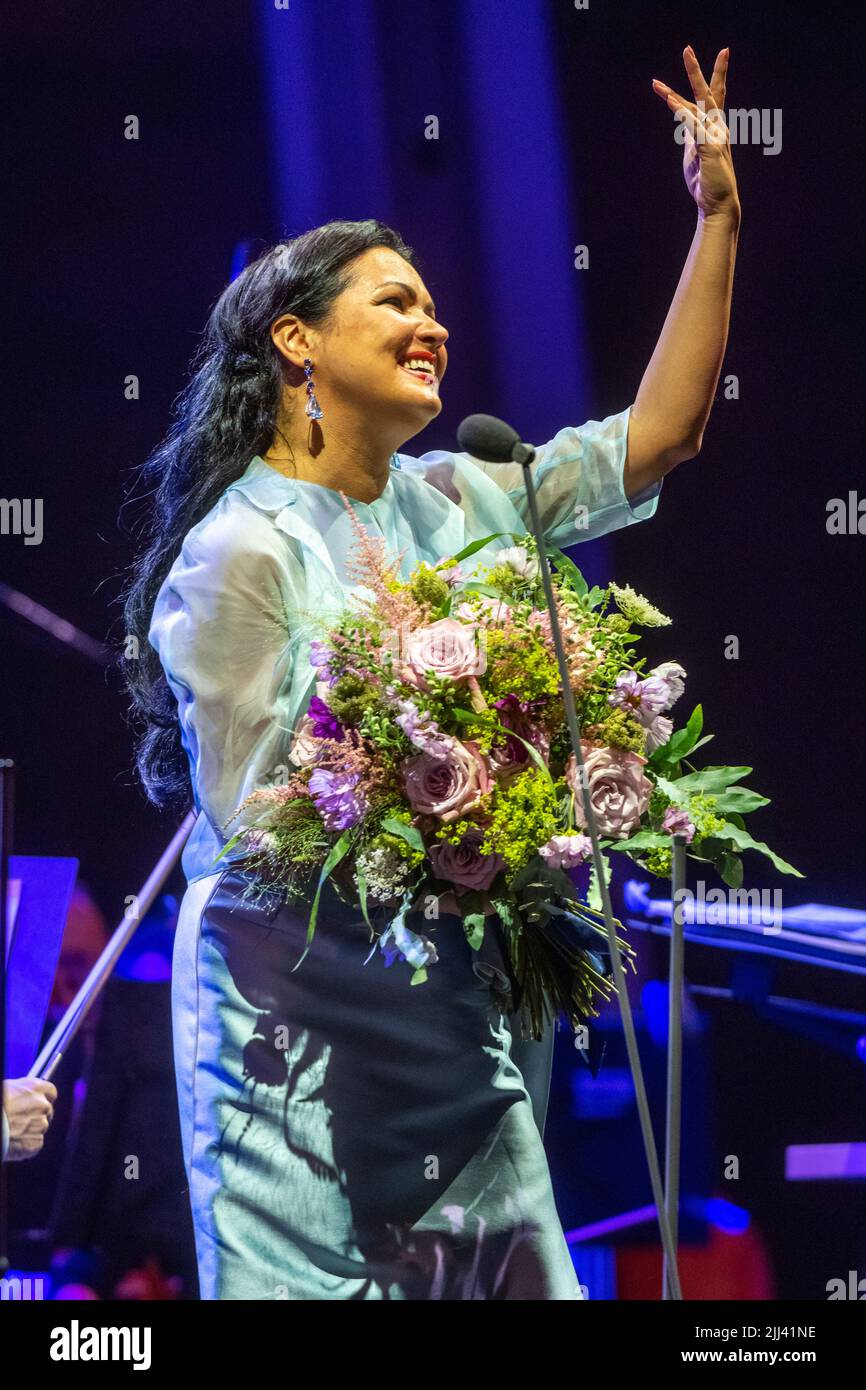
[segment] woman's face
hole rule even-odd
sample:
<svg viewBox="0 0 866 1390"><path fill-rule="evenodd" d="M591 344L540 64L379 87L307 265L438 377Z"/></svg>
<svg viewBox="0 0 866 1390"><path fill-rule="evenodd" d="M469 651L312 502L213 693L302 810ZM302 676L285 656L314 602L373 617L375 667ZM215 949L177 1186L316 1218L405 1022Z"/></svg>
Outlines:
<svg viewBox="0 0 866 1390"><path fill-rule="evenodd" d="M349 267L353 280L334 302L328 326L317 332L316 347L311 352L315 390L326 417L329 403L340 403L362 413L376 412L391 425L397 422L408 440L441 412L439 387L447 366L447 330L435 319L435 310L422 278L398 253L386 248L373 248L360 255ZM415 370L405 365L415 360Z"/></svg>

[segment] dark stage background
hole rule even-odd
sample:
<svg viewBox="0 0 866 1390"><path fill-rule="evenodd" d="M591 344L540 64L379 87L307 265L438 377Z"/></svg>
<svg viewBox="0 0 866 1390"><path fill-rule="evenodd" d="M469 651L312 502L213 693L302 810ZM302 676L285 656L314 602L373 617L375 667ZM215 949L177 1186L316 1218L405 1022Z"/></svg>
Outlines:
<svg viewBox="0 0 866 1390"><path fill-rule="evenodd" d="M731 46L728 105L782 110L782 152L772 157L753 144L733 150L743 207L730 338L723 373L739 378L739 400L718 398L700 455L666 479L656 519L574 552L594 577L630 582L675 618L647 649L654 659L681 659L715 739L706 760L755 765L750 784L773 799L750 826L808 876L795 883L747 855L747 886L784 887L786 903L821 901L866 907L863 858L863 691L864 535L827 535L826 503L864 485L863 457L862 175L850 105L859 90L862 46L848 7L734 0L704 5L523 3L292 2L286 12L261 3L47 3L7 14L2 62L6 123L5 415L2 494L44 498L43 544L0 536L0 578L99 639L122 640L117 593L131 550L132 512L121 510L135 470L163 433L197 336L243 242L257 248L335 217L383 217L420 252L423 274L452 337L442 416L404 451L453 447L458 421L474 409L505 415L531 440L624 408L633 400L678 279L696 222L668 112L649 86L654 75L687 92L680 52L691 42L708 76L717 49ZM120 682L3 614L2 749L18 761L17 852L79 856L82 877L113 924L174 829L147 804L134 782ZM799 1044L799 1101L787 1133L768 1135L763 1157L778 1176L784 1142L865 1136L863 1063ZM748 1016L722 1031L712 1104L720 1117L736 1091L736 1114L759 1148L767 1098L792 1083L790 1053ZM822 1295L776 1251L782 1296ZM842 1224L843 1194L827 1189L810 1218ZM779 1181L765 1200L767 1221L784 1230L787 1193ZM589 246L589 270L572 268L575 244ZM140 400L124 399L127 375L140 377ZM128 114L142 123L137 142L122 135ZM740 660L724 659L728 634L740 638ZM423 138L429 114L439 116L439 140ZM754 1087L741 1087L744 1069L757 1069Z"/></svg>

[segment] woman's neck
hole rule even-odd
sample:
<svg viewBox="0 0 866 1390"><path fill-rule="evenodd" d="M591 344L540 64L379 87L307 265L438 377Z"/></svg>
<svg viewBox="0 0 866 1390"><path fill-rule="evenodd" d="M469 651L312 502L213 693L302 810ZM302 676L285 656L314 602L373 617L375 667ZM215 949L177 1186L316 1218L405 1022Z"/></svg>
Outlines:
<svg viewBox="0 0 866 1390"><path fill-rule="evenodd" d="M263 456L266 463L290 478L317 483L337 491L343 491L350 499L371 503L383 494L388 481L393 450L383 443L365 440L358 430L341 429L340 422L329 421L325 431L317 421L309 421L304 418L301 425L302 438L298 438L296 432L285 427L278 429L271 447Z"/></svg>

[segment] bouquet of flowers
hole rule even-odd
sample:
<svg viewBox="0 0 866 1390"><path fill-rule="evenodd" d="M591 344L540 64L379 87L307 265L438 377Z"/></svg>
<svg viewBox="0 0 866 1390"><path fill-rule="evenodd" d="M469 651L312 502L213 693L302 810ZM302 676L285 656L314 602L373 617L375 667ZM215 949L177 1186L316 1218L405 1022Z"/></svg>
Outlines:
<svg viewBox="0 0 866 1390"><path fill-rule="evenodd" d="M471 947L479 950L490 918L503 937L514 1002L532 1036L538 1037L546 1020L563 1010L575 1029L612 990L600 891L586 831L586 802L593 804L607 874L610 852L624 853L657 876L670 874L672 833L685 834L690 857L712 864L728 886L742 883L742 850L758 850L784 873L802 875L747 832L743 818L768 800L741 785L749 766L694 767L689 757L712 736L703 734L700 704L678 730L671 711L683 695L686 671L674 660L645 671L646 658L635 660L636 628L664 627L671 620L629 587L589 588L577 566L559 550L548 550L570 681L581 726L584 780L573 755L534 537L498 532L404 578L382 541L368 536L345 497L356 541L348 572L358 581L351 605L310 646L318 689L293 736L288 779L252 792L226 825L241 824L222 853L241 842L253 884L277 887L289 901L312 897L306 949L313 939L322 886L327 880L359 910L389 965L398 957L412 967L411 984L422 984L438 959L434 927L441 911L458 915ZM493 564L463 572L475 552L504 535L514 543L493 552ZM618 936L625 961L633 967L631 946Z"/></svg>

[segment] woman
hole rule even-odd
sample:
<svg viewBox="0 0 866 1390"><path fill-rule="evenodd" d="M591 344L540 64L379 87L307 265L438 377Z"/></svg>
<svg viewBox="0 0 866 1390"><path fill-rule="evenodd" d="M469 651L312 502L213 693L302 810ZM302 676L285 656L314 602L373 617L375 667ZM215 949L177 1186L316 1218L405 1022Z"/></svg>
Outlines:
<svg viewBox="0 0 866 1390"><path fill-rule="evenodd" d="M439 414L448 333L437 317L411 250L381 222L334 222L267 251L225 290L214 309L173 429L145 468L154 506L151 534L127 597L127 630L143 639L129 677L137 709L147 721L137 760L146 791L159 805L183 805L192 791L199 815L182 860L189 884L178 923L173 980L175 1063L203 1298L212 1299L578 1299L582 1296L555 1208L542 1141L552 1039L528 1044L512 1036L505 965L491 930L480 957L469 949L458 917L443 913L436 925L441 957L421 989L373 955L364 921L326 885L312 948L299 966L308 915L267 895L250 905L237 849L214 866L233 812L252 789L287 775L294 729L315 689L310 617L341 609L354 585L345 565L352 533L342 491L368 531L402 554L402 573L458 550L475 537L527 527L520 471L441 451L410 457L399 450ZM633 405L608 419L562 430L539 451L533 467L547 539L562 547L653 516L664 474L700 448L724 349L739 211L728 146L688 143L685 174L700 209L695 241L664 330ZM719 55L711 93L687 51L694 95L721 105L726 55ZM670 98L698 122L695 106Z"/></svg>

